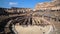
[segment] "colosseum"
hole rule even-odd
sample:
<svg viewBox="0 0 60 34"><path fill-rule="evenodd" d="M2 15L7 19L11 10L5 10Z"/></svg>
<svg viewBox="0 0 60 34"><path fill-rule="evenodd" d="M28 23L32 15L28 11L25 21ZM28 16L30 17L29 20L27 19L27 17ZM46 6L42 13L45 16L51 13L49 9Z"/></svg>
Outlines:
<svg viewBox="0 0 60 34"><path fill-rule="evenodd" d="M53 0L55 1L41 3L37 3L34 9L28 8L20 8L16 7L8 8L0 8L0 11L2 11L0 14L0 34L60 34L60 1L59 3L60 0Z"/></svg>

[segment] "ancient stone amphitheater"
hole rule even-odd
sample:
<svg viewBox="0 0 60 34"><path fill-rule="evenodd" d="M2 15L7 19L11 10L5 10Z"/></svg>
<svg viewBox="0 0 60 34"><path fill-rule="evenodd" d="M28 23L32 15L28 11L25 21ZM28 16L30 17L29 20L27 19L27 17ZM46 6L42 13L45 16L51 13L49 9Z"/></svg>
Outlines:
<svg viewBox="0 0 60 34"><path fill-rule="evenodd" d="M60 9L59 0L55 0L55 1L47 3L48 2L42 3L38 3L35 8L36 9L24 8L18 8L14 7L10 8L0 8L0 11L2 11L0 15L0 34L60 34ZM58 3L57 4L57 2L58 2ZM55 4L54 5L54 3L55 3Z"/></svg>

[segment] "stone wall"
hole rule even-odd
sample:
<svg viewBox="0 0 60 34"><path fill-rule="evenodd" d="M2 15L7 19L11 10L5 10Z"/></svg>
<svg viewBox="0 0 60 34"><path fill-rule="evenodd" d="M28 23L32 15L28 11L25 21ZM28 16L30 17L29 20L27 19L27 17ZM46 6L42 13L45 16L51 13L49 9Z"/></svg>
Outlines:
<svg viewBox="0 0 60 34"><path fill-rule="evenodd" d="M60 4L59 0L55 0L57 1L46 2L42 3L37 3L35 7L35 10L48 10L46 9L55 10L59 10L60 8Z"/></svg>
<svg viewBox="0 0 60 34"><path fill-rule="evenodd" d="M23 12L28 12L32 10L33 9L27 8L8 8L6 11L10 13L16 13L14 12L18 13Z"/></svg>

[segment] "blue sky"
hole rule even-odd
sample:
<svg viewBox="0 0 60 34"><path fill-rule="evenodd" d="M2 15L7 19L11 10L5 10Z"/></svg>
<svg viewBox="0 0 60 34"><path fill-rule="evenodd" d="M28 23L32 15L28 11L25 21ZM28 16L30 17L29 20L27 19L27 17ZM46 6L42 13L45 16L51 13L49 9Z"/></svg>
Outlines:
<svg viewBox="0 0 60 34"><path fill-rule="evenodd" d="M11 7L18 7L23 8L21 7L28 8L34 8L37 3L42 2L48 2L52 0L0 0L0 7L10 8Z"/></svg>

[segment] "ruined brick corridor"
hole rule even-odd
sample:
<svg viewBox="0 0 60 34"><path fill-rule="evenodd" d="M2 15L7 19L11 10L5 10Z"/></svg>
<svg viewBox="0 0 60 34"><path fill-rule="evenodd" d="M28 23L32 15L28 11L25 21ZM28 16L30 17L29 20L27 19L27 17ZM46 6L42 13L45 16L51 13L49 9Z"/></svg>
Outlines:
<svg viewBox="0 0 60 34"><path fill-rule="evenodd" d="M51 33L52 34L52 32L54 32L55 31L55 28L54 25L47 20L47 19L43 18L43 16L39 15L37 13L41 14L39 12L29 12L29 13L24 14L23 13L18 16L12 17L6 20L9 20L9 21L6 21L7 24L4 27L6 27L4 28L4 32L3 31L1 33L5 33L5 34L40 34L41 33L41 34L50 34ZM22 14L23 14L23 15Z"/></svg>

